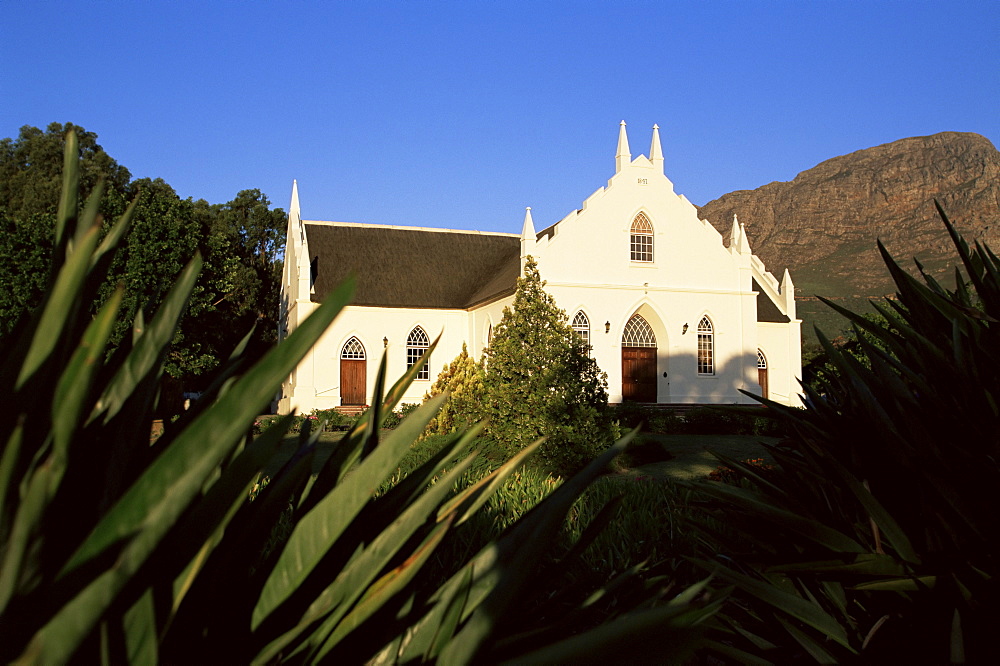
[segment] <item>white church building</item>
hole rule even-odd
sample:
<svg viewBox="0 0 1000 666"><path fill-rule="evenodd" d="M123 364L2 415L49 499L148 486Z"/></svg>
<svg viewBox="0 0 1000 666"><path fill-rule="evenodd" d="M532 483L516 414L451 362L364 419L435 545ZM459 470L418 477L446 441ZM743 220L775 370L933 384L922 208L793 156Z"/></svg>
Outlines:
<svg viewBox="0 0 1000 666"><path fill-rule="evenodd" d="M576 209L552 225L537 232L528 208L520 234L303 220L294 183L289 213L282 293L282 337L295 329L339 282L352 273L358 278L355 297L286 380L278 405L279 414L369 404L381 355L386 353L390 383L404 373L439 333L441 341L402 402L420 402L443 366L459 355L464 342L472 356L480 357L513 294L526 256L534 256L547 289L591 348L591 354L608 378L609 400L669 404L755 404L740 389L786 404L797 404L801 372L800 331L791 279L786 269L780 283L751 250L745 230L736 219L724 238L666 178L658 128L654 125L649 156L631 157L624 120L619 130L615 174Z"/></svg>

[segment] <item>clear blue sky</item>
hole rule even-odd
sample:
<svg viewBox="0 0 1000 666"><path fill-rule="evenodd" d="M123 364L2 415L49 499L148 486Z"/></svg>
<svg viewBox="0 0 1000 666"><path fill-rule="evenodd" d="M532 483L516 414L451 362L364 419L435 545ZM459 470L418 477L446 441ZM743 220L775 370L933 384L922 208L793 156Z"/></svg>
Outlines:
<svg viewBox="0 0 1000 666"><path fill-rule="evenodd" d="M241 189L259 187L279 206L287 208L292 179L298 179L304 218L519 232L525 206L531 206L538 229L564 217L613 174L618 121L628 121L633 156L647 153L652 123L660 125L667 172L677 190L698 205L731 191L787 179L827 158L902 138L951 130L977 132L1000 144L1000 2L824 2L473 2L63 2L1 0L0 5L0 136L16 136L20 126L71 121L97 133L102 147L137 177L162 177L183 196L225 203Z"/></svg>

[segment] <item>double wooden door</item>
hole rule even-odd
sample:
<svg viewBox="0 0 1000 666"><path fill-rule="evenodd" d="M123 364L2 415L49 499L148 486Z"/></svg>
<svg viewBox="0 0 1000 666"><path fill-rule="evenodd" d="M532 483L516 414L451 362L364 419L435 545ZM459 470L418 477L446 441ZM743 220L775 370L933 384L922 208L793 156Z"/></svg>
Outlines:
<svg viewBox="0 0 1000 666"><path fill-rule="evenodd" d="M657 351L656 347L626 347L622 346L622 390L623 400L628 400L636 402L657 402L657 370L656 365Z"/></svg>

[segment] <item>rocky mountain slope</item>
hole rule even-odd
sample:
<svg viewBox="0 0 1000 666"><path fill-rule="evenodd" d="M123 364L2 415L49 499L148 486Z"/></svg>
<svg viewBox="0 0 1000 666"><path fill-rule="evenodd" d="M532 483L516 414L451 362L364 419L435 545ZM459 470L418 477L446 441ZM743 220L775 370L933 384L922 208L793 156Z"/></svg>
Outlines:
<svg viewBox="0 0 1000 666"><path fill-rule="evenodd" d="M776 276L788 266L800 297L807 299L816 294L850 299L878 296L894 291L875 245L878 237L901 264L912 267L911 257L918 256L929 270L943 274L954 262L954 251L932 202L936 198L970 243L976 240L987 242L996 251L1000 251L1000 153L987 138L971 133L945 132L929 136L908 138L831 159L801 173L789 182L774 182L754 190L735 191L702 206L699 214L727 236L734 213L746 226L753 250Z"/></svg>

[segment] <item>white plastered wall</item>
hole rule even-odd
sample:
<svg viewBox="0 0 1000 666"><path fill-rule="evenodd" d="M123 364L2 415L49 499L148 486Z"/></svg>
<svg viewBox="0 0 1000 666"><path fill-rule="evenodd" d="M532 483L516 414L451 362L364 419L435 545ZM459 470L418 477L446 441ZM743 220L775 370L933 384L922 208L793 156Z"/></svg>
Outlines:
<svg viewBox="0 0 1000 666"><path fill-rule="evenodd" d="M709 223L698 218L697 209L674 190L661 165L641 156L623 163L606 187L596 191L556 226L553 236L522 241L522 253L534 256L547 289L571 320L581 308L590 320L592 355L608 376L609 400L616 403L622 399L621 342L625 324L636 311L645 317L657 337L657 401L663 403L754 403L738 390L757 392L756 351L760 347L768 358L770 398L788 404L799 404L798 379L801 374L800 330L791 293L786 294L745 242L726 248L720 235ZM355 334L367 349L367 393L370 397L383 348L382 339L388 337L388 381L393 382L405 371L406 337L415 325L421 325L432 340L441 331L445 333L430 362L430 379L415 381L402 402L419 402L443 367L458 355L465 341L470 354L479 359L486 345L489 327L498 325L510 296L470 311L360 307L348 307L286 382L278 409L282 414L293 408L303 412L340 405L339 354L344 343ZM654 227L654 261L634 263L630 257L630 227L637 213L644 213ZM697 374L698 322L707 314L714 328L715 372L709 376ZM752 277L791 320L790 324L757 322L756 292L752 291ZM285 285L290 294L308 283L308 262L295 261L297 252L309 252L290 241L285 266L298 266L298 281L290 270ZM306 294L288 301L290 329L315 307ZM293 193L288 236L293 239L292 212L298 220L297 193Z"/></svg>

